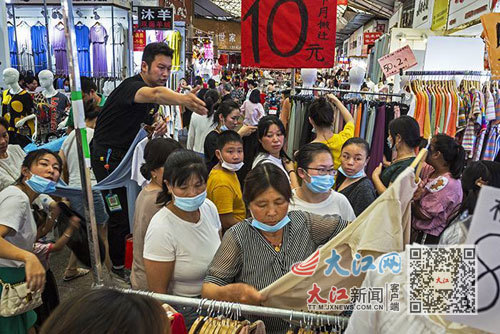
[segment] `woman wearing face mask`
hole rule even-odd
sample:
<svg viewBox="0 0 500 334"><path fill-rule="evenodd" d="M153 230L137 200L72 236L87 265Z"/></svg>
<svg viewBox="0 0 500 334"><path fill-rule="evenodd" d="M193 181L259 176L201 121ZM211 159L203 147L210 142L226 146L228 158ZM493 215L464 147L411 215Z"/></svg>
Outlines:
<svg viewBox="0 0 500 334"><path fill-rule="evenodd" d="M215 154L217 143L217 137L222 131L231 130L236 131L240 115L240 111L238 105L233 101L224 101L219 106L213 116L213 122L217 125L215 129L208 134L205 140L204 147L205 157L207 162L207 166L209 171L219 162ZM244 125L238 130L238 134L242 137L248 136L255 131L258 127Z"/></svg>
<svg viewBox="0 0 500 334"><path fill-rule="evenodd" d="M377 194L373 185L370 179L366 177L365 170L369 160L369 145L364 139L355 137L348 140L344 143L341 153L341 165L338 170L336 181L334 189L347 197L357 216L361 214L376 198Z"/></svg>
<svg viewBox="0 0 500 334"><path fill-rule="evenodd" d="M209 264L220 244L220 233L221 225L217 209L213 203L206 198L206 185L208 174L204 161L195 152L187 150L179 150L174 152L168 157L164 166L162 189L158 196L156 203L163 206L153 217L147 230L145 238L143 256L149 290L154 292L187 297L200 297L202 282ZM196 308L192 308L172 305L175 309L183 314L188 328L196 318Z"/></svg>
<svg viewBox="0 0 500 334"><path fill-rule="evenodd" d="M148 288L144 266L143 253L145 236L152 217L162 208L162 204L156 204L156 200L159 194L163 190L162 183L163 175L164 171L163 167L169 155L176 150L183 148L177 141L170 138L155 138L148 142L144 150L144 158L145 162L141 167L141 173L146 179L151 181L140 192L135 202L133 240L133 260L130 280L133 289L142 290L147 290Z"/></svg>
<svg viewBox="0 0 500 334"><path fill-rule="evenodd" d="M301 211L288 211L292 193L288 180L280 168L270 163L264 163L255 167L246 177L243 198L253 218L247 219L230 228L225 234L221 244L210 265L203 285L202 296L206 298L241 303L259 305L264 299L258 291L266 287L288 273L290 266L307 258L319 247L335 236L344 229L347 223L337 215L323 216ZM264 319L267 333L281 333L289 326L285 321L273 319Z"/></svg>
<svg viewBox="0 0 500 334"><path fill-rule="evenodd" d="M255 158L252 165L252 169L263 163L270 163L275 165L281 169L286 176L293 189L300 187L293 163L287 156L283 149L285 140L285 130L282 122L275 116L270 115L264 117L259 121L257 130L258 134L259 147L258 150L259 152Z"/></svg>
<svg viewBox="0 0 500 334"><path fill-rule="evenodd" d="M36 225L31 208L33 202L40 194L54 192L56 183L60 176L61 160L57 155L47 150L37 150L28 154L22 163L21 174L15 185L9 186L0 192L0 278L3 282L13 284L26 281L31 291L37 291L43 288L46 279L44 267L32 252L34 243L38 238ZM27 333L36 321L36 313L32 310L20 315L6 318L0 316L0 333ZM55 219L49 215L49 219Z"/></svg>
<svg viewBox="0 0 500 334"><path fill-rule="evenodd" d="M352 222L356 217L351 205L345 196L331 189L335 182L334 174L335 172L333 158L329 149L325 144L319 143L311 143L303 146L296 154L297 169L297 173L301 180L301 187L294 189L292 201L288 210L300 210L322 215L338 214L344 219Z"/></svg>
<svg viewBox="0 0 500 334"><path fill-rule="evenodd" d="M210 172L207 184L207 197L216 205L224 231L246 218L246 211L242 196L241 186L236 173L243 165L243 142L240 136L234 131L228 130L222 132L218 137L216 155L219 162Z"/></svg>
<svg viewBox="0 0 500 334"><path fill-rule="evenodd" d="M382 194L397 177L402 172L412 163L416 155L416 150L419 146L422 140L420 136L420 129L418 123L414 118L405 115L395 119L389 123L389 137L387 138L387 142L390 148L394 151L396 151L396 155L390 165L382 171L382 163L373 171L372 176L373 183L378 194Z"/></svg>

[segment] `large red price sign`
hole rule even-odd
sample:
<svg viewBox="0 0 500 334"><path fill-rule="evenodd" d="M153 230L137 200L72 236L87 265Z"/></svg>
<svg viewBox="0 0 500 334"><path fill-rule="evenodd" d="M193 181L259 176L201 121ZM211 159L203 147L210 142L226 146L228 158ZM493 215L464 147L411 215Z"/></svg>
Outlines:
<svg viewBox="0 0 500 334"><path fill-rule="evenodd" d="M333 67L335 54L336 20L337 0L242 0L242 19L241 24L242 66L266 68L324 68Z"/></svg>

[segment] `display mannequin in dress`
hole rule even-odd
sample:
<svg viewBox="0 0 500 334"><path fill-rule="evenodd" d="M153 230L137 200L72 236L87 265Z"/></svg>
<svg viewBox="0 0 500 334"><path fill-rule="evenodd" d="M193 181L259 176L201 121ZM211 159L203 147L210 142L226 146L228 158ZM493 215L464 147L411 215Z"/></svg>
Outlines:
<svg viewBox="0 0 500 334"><path fill-rule="evenodd" d="M3 78L4 82L9 88L10 94L14 95L19 93L23 90L22 89L19 84L19 73L16 69L12 68L8 68L3 71Z"/></svg>

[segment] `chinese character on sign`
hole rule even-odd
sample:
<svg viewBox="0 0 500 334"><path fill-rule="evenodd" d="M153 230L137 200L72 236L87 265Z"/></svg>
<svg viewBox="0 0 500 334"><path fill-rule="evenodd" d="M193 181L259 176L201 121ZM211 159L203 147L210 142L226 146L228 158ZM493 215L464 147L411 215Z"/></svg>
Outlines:
<svg viewBox="0 0 500 334"><path fill-rule="evenodd" d="M162 19L164 21L170 20L171 18L171 14L172 14L171 10L164 9L160 9L158 12L158 18Z"/></svg>
<svg viewBox="0 0 500 334"><path fill-rule="evenodd" d="M222 32L218 34L218 37L220 41L225 41L225 37L226 37L224 32Z"/></svg>
<svg viewBox="0 0 500 334"><path fill-rule="evenodd" d="M236 42L236 34L232 33L230 33L229 36L229 42L233 43Z"/></svg>
<svg viewBox="0 0 500 334"><path fill-rule="evenodd" d="M320 62L324 61L324 59L319 53L320 50L324 50L324 48L319 46L319 44L311 44L310 47L309 47L304 50L310 51L310 55L309 56L306 60L310 60L313 56L314 55L316 61L320 61Z"/></svg>
<svg viewBox="0 0 500 334"><path fill-rule="evenodd" d="M174 13L172 7L163 8L159 7L139 7L139 26L144 29L167 30L172 29L173 25L173 19Z"/></svg>
<svg viewBox="0 0 500 334"><path fill-rule="evenodd" d="M155 18L153 12L151 8L146 9L142 8L144 9L141 9L141 19L144 20L153 20Z"/></svg>
<svg viewBox="0 0 500 334"><path fill-rule="evenodd" d="M366 302L367 293L366 288L362 287L361 288L353 287L350 290L350 302L354 304L355 303L359 302L363 303L367 303Z"/></svg>
<svg viewBox="0 0 500 334"><path fill-rule="evenodd" d="M323 17L321 18L327 19L328 17L328 7L321 7L319 12L318 17Z"/></svg>
<svg viewBox="0 0 500 334"><path fill-rule="evenodd" d="M326 270L324 272L325 276L330 276L332 273L334 269L339 275L344 276L349 276L349 271L348 271L341 267L339 261L340 263L341 256L337 253L335 249L331 249L331 257L325 260L325 263L329 265L328 266Z"/></svg>
<svg viewBox="0 0 500 334"><path fill-rule="evenodd" d="M372 287L374 288L369 288L368 293L368 302L370 303L374 302L383 303L383 288L379 287L379 288Z"/></svg>
<svg viewBox="0 0 500 334"><path fill-rule="evenodd" d="M315 283L313 283L313 287L311 290L307 291L307 294L310 296L308 300L307 301L308 303L312 303L316 301L320 304L324 304L328 301L320 296L321 288Z"/></svg>

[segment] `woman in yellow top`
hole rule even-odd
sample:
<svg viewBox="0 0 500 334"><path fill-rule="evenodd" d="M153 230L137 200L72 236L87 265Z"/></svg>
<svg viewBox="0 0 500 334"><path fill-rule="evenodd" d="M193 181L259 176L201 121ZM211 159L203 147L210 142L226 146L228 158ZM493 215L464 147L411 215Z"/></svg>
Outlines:
<svg viewBox="0 0 500 334"><path fill-rule="evenodd" d="M309 108L309 121L313 127L316 133L316 139L312 142L320 142L326 144L331 151L334 158L334 168L337 170L341 163L340 158L342 146L346 141L354 136L355 127L353 117L347 109L337 97L332 94L329 94L325 97L321 97L312 102ZM332 104L339 110L346 124L345 125L342 131L337 134L333 132L334 110Z"/></svg>

